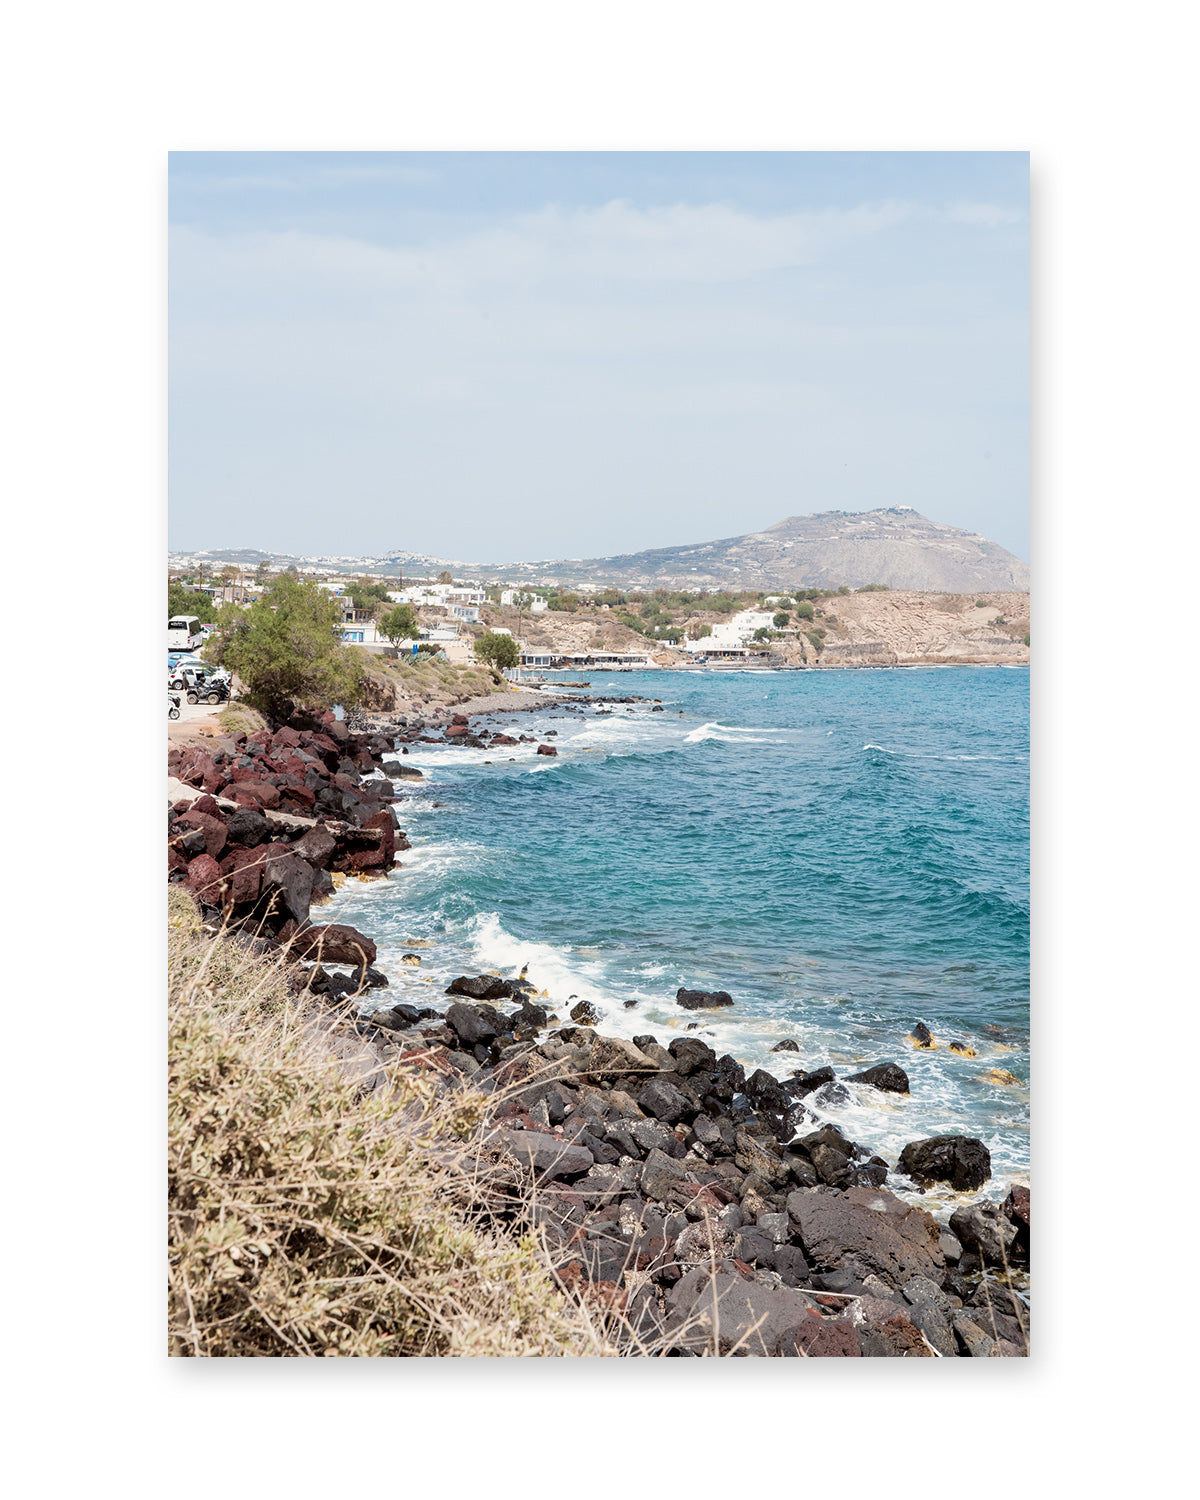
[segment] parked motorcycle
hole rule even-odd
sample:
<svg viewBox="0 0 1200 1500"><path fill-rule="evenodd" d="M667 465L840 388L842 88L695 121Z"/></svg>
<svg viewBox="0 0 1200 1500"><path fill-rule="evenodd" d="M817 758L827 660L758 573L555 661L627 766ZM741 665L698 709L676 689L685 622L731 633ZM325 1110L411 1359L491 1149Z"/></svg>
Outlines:
<svg viewBox="0 0 1200 1500"><path fill-rule="evenodd" d="M174 720L178 720L181 714L180 701L180 696L169 692L168 697L169 708L168 709L169 719Z"/></svg>

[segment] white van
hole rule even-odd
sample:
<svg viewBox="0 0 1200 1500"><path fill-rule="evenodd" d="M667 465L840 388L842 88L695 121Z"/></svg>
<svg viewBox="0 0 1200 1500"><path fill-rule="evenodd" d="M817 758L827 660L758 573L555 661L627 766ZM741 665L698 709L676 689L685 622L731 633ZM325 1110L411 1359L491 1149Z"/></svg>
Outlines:
<svg viewBox="0 0 1200 1500"><path fill-rule="evenodd" d="M179 648L190 652L199 648L204 639L199 618L194 616L175 616L168 620L168 650Z"/></svg>

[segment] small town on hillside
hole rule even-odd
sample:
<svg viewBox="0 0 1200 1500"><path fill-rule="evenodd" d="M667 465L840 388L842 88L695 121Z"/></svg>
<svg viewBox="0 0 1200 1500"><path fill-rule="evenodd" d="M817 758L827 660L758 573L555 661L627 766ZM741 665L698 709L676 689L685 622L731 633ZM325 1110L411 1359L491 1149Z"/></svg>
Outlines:
<svg viewBox="0 0 1200 1500"><path fill-rule="evenodd" d="M576 672L761 666L780 668L902 664L930 659L951 662L1028 661L1028 593L986 591L980 595L895 591L876 584L790 591L630 589L589 582L565 588L554 583L510 585L440 573L408 577L332 571L328 566L294 564L280 570L263 561L255 568L206 561L203 555L171 557L168 575L169 624L174 628L191 617L193 636L169 629L169 651L189 650L263 596L280 576L312 581L338 605L342 642L375 657L428 654L462 668L477 664L476 643L509 636L515 649L492 659L511 680L552 680L556 675ZM402 639L387 634L397 606L407 606L409 628Z"/></svg>

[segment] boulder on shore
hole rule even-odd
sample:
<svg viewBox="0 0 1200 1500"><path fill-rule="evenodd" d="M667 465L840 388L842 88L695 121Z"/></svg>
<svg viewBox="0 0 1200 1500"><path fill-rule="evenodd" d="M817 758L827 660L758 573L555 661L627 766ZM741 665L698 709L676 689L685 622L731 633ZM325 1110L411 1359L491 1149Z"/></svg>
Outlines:
<svg viewBox="0 0 1200 1500"><path fill-rule="evenodd" d="M323 963L346 964L358 967L373 965L376 958L376 945L372 940L351 926L340 924L332 924L325 926L311 926L296 934L291 940L293 952L300 958L311 958Z"/></svg>

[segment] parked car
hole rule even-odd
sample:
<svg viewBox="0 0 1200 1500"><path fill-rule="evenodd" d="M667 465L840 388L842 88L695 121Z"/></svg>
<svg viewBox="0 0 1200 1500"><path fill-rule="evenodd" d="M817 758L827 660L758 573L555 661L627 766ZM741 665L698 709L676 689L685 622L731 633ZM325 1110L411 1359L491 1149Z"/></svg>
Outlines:
<svg viewBox="0 0 1200 1500"><path fill-rule="evenodd" d="M169 673L169 688L180 689L199 683L208 682L230 685L230 674L223 669L215 668L207 663L195 661L184 661L177 664L174 670Z"/></svg>

